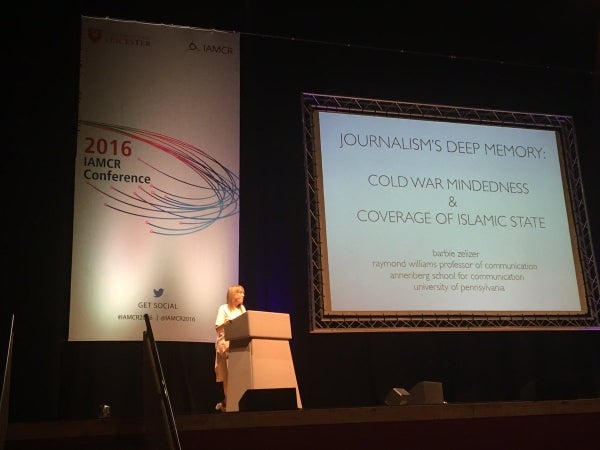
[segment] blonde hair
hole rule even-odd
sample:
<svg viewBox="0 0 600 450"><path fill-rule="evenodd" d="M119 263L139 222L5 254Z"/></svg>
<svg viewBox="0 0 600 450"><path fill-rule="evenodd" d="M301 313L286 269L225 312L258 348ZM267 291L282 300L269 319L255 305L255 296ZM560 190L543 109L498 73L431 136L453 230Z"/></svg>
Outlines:
<svg viewBox="0 0 600 450"><path fill-rule="evenodd" d="M245 290L243 286L239 285L235 285L228 288L226 297L227 299L227 304L230 310L234 309L235 307L233 303L234 301L235 294L240 293L240 292L244 294L245 294Z"/></svg>

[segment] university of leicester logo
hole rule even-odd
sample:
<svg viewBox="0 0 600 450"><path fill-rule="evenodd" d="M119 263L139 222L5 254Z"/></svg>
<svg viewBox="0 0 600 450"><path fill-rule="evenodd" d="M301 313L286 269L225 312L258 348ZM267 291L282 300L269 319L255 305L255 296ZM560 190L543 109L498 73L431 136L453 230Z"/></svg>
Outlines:
<svg viewBox="0 0 600 450"><path fill-rule="evenodd" d="M88 28L88 35L89 39L93 42L95 42L99 41L102 37L102 30L97 28Z"/></svg>

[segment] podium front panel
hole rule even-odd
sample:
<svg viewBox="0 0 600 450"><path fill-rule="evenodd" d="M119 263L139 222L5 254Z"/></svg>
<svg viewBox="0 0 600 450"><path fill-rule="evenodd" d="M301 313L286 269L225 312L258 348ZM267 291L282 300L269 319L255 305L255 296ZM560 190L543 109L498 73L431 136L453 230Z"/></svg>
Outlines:
<svg viewBox="0 0 600 450"><path fill-rule="evenodd" d="M298 408L302 407L291 353L288 341L276 339L241 339L236 341L231 341L229 360L229 377L227 399L227 412L234 412L239 410L239 400L248 389L295 388Z"/></svg>

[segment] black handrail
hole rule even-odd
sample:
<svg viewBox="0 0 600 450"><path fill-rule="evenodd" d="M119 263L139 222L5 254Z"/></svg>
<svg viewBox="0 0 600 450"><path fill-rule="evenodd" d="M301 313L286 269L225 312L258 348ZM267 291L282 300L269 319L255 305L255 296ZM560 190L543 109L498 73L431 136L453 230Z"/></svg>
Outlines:
<svg viewBox="0 0 600 450"><path fill-rule="evenodd" d="M8 343L5 369L0 398L0 450L3 450L5 445L8 425L9 407L10 388L11 370L14 335L14 322L15 318L13 313L11 318L11 322Z"/></svg>
<svg viewBox="0 0 600 450"><path fill-rule="evenodd" d="M176 424L158 351L148 314L144 314L146 329L143 334L144 340L144 405L145 429L150 448L155 449L181 450Z"/></svg>

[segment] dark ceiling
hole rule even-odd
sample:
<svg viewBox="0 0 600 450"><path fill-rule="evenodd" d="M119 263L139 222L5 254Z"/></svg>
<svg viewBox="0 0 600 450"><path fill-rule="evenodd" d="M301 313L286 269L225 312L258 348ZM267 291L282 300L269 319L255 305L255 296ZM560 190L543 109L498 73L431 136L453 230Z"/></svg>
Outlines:
<svg viewBox="0 0 600 450"><path fill-rule="evenodd" d="M78 13L85 15L218 29L243 33L322 41L334 43L456 56L460 58L473 58L587 71L597 71L599 66L600 0L496 1L479 2L463 0L451 1L414 1L392 2L374 0L353 2L336 0L275 1L183 2L176 0L167 2L78 1Z"/></svg>
<svg viewBox="0 0 600 450"><path fill-rule="evenodd" d="M66 33L65 29L72 30L81 15L187 26L301 40L311 40L355 46L361 46L489 60L598 73L600 62L600 0L506 0L474 1L464 0L391 2L378 0L344 1L339 0L269 1L265 0L199 1L171 0L167 2L148 0L67 0L63 2L32 2L25 0L8 7L6 31L12 44L11 50L18 52L20 45L30 45L37 50L41 38L49 45L49 39L63 39L56 32Z"/></svg>

